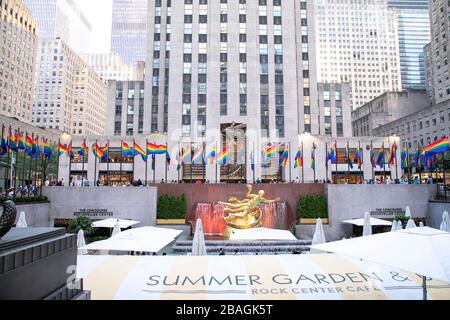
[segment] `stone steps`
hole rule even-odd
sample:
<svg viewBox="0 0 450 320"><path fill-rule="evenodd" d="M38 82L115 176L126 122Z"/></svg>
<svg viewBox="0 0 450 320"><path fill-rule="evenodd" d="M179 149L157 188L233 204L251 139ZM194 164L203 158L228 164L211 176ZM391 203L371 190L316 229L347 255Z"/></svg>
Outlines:
<svg viewBox="0 0 450 320"><path fill-rule="evenodd" d="M226 254L233 254L237 248L241 254L270 253L278 253L282 254L291 253L294 249L301 252L310 251L307 246L311 244L311 241L306 240L288 241L268 241L270 240L262 241L217 241L209 240L205 242L208 255L209 254L218 254L222 248ZM173 252L177 254L186 254L192 251L192 241L188 240L183 240L181 241L176 241L172 248Z"/></svg>

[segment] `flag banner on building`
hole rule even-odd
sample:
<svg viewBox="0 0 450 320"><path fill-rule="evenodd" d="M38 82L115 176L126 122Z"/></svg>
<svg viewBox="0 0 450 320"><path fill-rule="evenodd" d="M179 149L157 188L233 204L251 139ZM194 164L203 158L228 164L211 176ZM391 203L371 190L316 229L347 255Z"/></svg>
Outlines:
<svg viewBox="0 0 450 320"><path fill-rule="evenodd" d="M25 146L24 142L23 135L20 131L19 129L17 133L18 139L17 137L18 145L18 149L21 150L25 150Z"/></svg>
<svg viewBox="0 0 450 320"><path fill-rule="evenodd" d="M245 145L241 143L242 144L238 144L237 159L236 164L242 165L246 163L246 152Z"/></svg>
<svg viewBox="0 0 450 320"><path fill-rule="evenodd" d="M285 168L288 162L289 158L289 145L286 144L283 152L279 159L279 167L281 167Z"/></svg>
<svg viewBox="0 0 450 320"><path fill-rule="evenodd" d="M92 149L94 156L100 159L103 157L103 152L102 150L97 143L94 143L92 147Z"/></svg>
<svg viewBox="0 0 450 320"><path fill-rule="evenodd" d="M83 157L87 156L88 154L88 148L85 140L84 139L81 147L78 152L78 156L79 155Z"/></svg>
<svg viewBox="0 0 450 320"><path fill-rule="evenodd" d="M401 167L402 169L406 169L409 168L409 163L408 154L407 145L405 142L402 153L401 154Z"/></svg>
<svg viewBox="0 0 450 320"><path fill-rule="evenodd" d="M423 164L422 158L423 158L420 151L420 147L418 144L416 147L416 150L414 154L414 161L416 169L422 168Z"/></svg>
<svg viewBox="0 0 450 320"><path fill-rule="evenodd" d="M396 152L397 154L397 148L396 143L393 143L390 150L389 157L389 166L393 166L395 164L396 156L397 158Z"/></svg>
<svg viewBox="0 0 450 320"><path fill-rule="evenodd" d="M307 254L303 255L288 255L188 256L140 256L78 255L76 278L83 278L83 288L90 291L92 300L236 300L240 301L265 299L277 300L421 300L423 296L421 277L413 273L374 263L337 254ZM427 282L428 290L428 299L433 300L450 300L450 284L430 278Z"/></svg>
<svg viewBox="0 0 450 320"><path fill-rule="evenodd" d="M349 147L348 142L346 148L345 152L345 156L347 160L348 167L351 169L353 169L353 163L350 157Z"/></svg>
<svg viewBox="0 0 450 320"><path fill-rule="evenodd" d="M133 158L134 156L134 152L133 148L126 143L127 142L122 142L122 158Z"/></svg>
<svg viewBox="0 0 450 320"><path fill-rule="evenodd" d="M375 153L373 148L373 144L371 142L370 147L370 158L371 164L373 168L376 168Z"/></svg>
<svg viewBox="0 0 450 320"><path fill-rule="evenodd" d="M200 144L196 149L193 154L192 160L192 164L195 165L204 165L204 149L203 144Z"/></svg>
<svg viewBox="0 0 450 320"><path fill-rule="evenodd" d="M361 154L360 149L359 145L356 149L355 153L354 162L356 162L358 165L359 170L362 166L362 152Z"/></svg>
<svg viewBox="0 0 450 320"><path fill-rule="evenodd" d="M214 145L211 149L211 150L207 158L207 163L210 164L214 164L216 160L216 146Z"/></svg>
<svg viewBox="0 0 450 320"><path fill-rule="evenodd" d="M0 155L3 155L7 153L8 151L8 144L7 139L5 135L5 129L3 125L2 127L1 141L0 148Z"/></svg>
<svg viewBox="0 0 450 320"><path fill-rule="evenodd" d="M225 147L218 153L217 158L217 163L221 165L225 165L228 164L228 149L229 148Z"/></svg>
<svg viewBox="0 0 450 320"><path fill-rule="evenodd" d="M147 162L148 156L146 152L134 141L133 142L133 146L134 152L133 156L135 157L139 155L141 156L141 157L144 162Z"/></svg>
<svg viewBox="0 0 450 320"><path fill-rule="evenodd" d="M328 154L327 161L331 161L332 164L336 164L338 160L338 155L336 143L332 146L331 146L328 152Z"/></svg>
<svg viewBox="0 0 450 320"><path fill-rule="evenodd" d="M169 153L170 152L166 151L166 161L168 166L172 165L171 164L171 158ZM167 150L167 146L166 145L166 150Z"/></svg>
<svg viewBox="0 0 450 320"><path fill-rule="evenodd" d="M276 144L271 144L267 146L266 145L265 152L265 158L268 159L275 158L276 156L276 152L277 152L276 148Z"/></svg>
<svg viewBox="0 0 450 320"><path fill-rule="evenodd" d="M446 152L450 150L449 138L445 138L438 140L424 147L422 153L426 156L432 156L432 155Z"/></svg>
<svg viewBox="0 0 450 320"><path fill-rule="evenodd" d="M9 141L8 146L11 151L16 152L18 151L17 138L18 137L14 135L11 128L9 130Z"/></svg>
<svg viewBox="0 0 450 320"><path fill-rule="evenodd" d="M385 162L385 154L384 145L382 145L381 149L380 149L376 163L376 165L380 167L380 168L384 168Z"/></svg>
<svg viewBox="0 0 450 320"><path fill-rule="evenodd" d="M189 143L186 148L183 150L182 155L182 164L184 165L193 163L192 162L192 153L191 146Z"/></svg>
<svg viewBox="0 0 450 320"><path fill-rule="evenodd" d="M315 153L316 147L314 143L313 142L311 153L311 158L310 165L311 169L315 170Z"/></svg>
<svg viewBox="0 0 450 320"><path fill-rule="evenodd" d="M303 159L302 150L299 148L296 154L294 162L294 168L298 168L303 166Z"/></svg>
<svg viewBox="0 0 450 320"><path fill-rule="evenodd" d="M160 154L164 154L167 152L167 148L166 145L158 145L147 141L146 146L147 155L156 154L154 155Z"/></svg>
<svg viewBox="0 0 450 320"><path fill-rule="evenodd" d="M48 141L48 138L46 141L43 137L42 140L43 150L43 154L45 155L47 161L49 161L50 160L52 155L52 151Z"/></svg>

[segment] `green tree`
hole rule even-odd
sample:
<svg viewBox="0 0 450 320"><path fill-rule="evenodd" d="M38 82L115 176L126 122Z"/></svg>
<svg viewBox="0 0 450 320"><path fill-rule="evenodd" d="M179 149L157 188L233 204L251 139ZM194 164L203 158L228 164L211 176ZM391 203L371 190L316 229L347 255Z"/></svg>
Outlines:
<svg viewBox="0 0 450 320"><path fill-rule="evenodd" d="M86 236L91 235L94 231L93 227L92 226L92 222L88 217L79 215L75 219L71 220L68 226L68 231L71 233L78 233L79 229L83 230Z"/></svg>

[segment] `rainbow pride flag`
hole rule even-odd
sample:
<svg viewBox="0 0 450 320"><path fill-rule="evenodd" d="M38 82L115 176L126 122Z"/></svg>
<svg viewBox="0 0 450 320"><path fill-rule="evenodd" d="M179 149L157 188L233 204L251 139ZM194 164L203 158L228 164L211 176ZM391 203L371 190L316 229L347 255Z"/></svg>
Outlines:
<svg viewBox="0 0 450 320"><path fill-rule="evenodd" d="M32 137L31 137L28 135L26 135L25 146L26 147L25 151L27 155L31 157L33 153L32 149L33 143Z"/></svg>
<svg viewBox="0 0 450 320"><path fill-rule="evenodd" d="M337 151L336 142L329 150L328 155L328 159L326 160L330 160L332 164L336 164L337 163L338 155Z"/></svg>
<svg viewBox="0 0 450 320"><path fill-rule="evenodd" d="M380 168L383 167L384 167L385 161L385 153L384 144L383 144L379 152L378 157L376 163Z"/></svg>
<svg viewBox="0 0 450 320"><path fill-rule="evenodd" d="M415 167L418 169L422 167L422 158L420 150L420 146L418 145L417 144L416 149L414 156L414 159Z"/></svg>
<svg viewBox="0 0 450 320"><path fill-rule="evenodd" d="M134 152L133 148L130 147L126 142L122 142L122 158L130 158L134 156Z"/></svg>
<svg viewBox="0 0 450 320"><path fill-rule="evenodd" d="M146 151L147 155L154 154L163 154L167 153L167 146L165 145L158 145L147 141L146 146Z"/></svg>
<svg viewBox="0 0 450 320"><path fill-rule="evenodd" d="M310 168L314 170L315 172L315 151L316 147L314 143L313 143L311 151L311 157L310 164Z"/></svg>
<svg viewBox="0 0 450 320"><path fill-rule="evenodd" d="M67 148L63 145L60 143L59 142L58 151L58 156L60 156L66 153L67 153Z"/></svg>
<svg viewBox="0 0 450 320"><path fill-rule="evenodd" d="M42 137L43 153L45 156L47 161L51 159L52 153L52 151L48 141L43 138Z"/></svg>
<svg viewBox="0 0 450 320"><path fill-rule="evenodd" d="M396 152L397 148L396 143L393 143L390 150L389 157L389 165L391 166L395 164L396 156Z"/></svg>
<svg viewBox="0 0 450 320"><path fill-rule="evenodd" d="M8 151L8 145L4 130L4 126L2 126L1 144L0 156L1 155L3 155L7 153Z"/></svg>
<svg viewBox="0 0 450 320"><path fill-rule="evenodd" d="M274 144L270 146L268 146L266 147L265 152L265 158L268 159L272 158L276 156L276 145Z"/></svg>
<svg viewBox="0 0 450 320"><path fill-rule="evenodd" d="M409 163L408 154L407 145L405 142L402 153L401 154L401 168L404 169L409 168Z"/></svg>
<svg viewBox="0 0 450 320"><path fill-rule="evenodd" d="M284 150L279 160L279 166L285 168L289 159L289 145L286 145Z"/></svg>
<svg viewBox="0 0 450 320"><path fill-rule="evenodd" d="M40 152L39 141L39 137L37 136L33 139L32 144L32 158L35 158L39 156Z"/></svg>
<svg viewBox="0 0 450 320"><path fill-rule="evenodd" d="M361 168L362 162L362 154L360 152L360 148L359 145L356 149L355 154L354 161L358 163L358 167Z"/></svg>
<svg viewBox="0 0 450 320"><path fill-rule="evenodd" d="M424 147L423 148L422 154L426 156L430 156L436 154L443 153L450 150L450 147L449 138L445 138L438 140Z"/></svg>
<svg viewBox="0 0 450 320"><path fill-rule="evenodd" d="M375 155L373 147L373 145L371 142L370 147L370 160L373 168L377 167L376 166Z"/></svg>
<svg viewBox="0 0 450 320"><path fill-rule="evenodd" d="M191 145L189 144L186 149L185 148L182 152L181 158L181 161L183 165L187 164L191 164L192 162L192 158Z"/></svg>
<svg viewBox="0 0 450 320"><path fill-rule="evenodd" d="M19 150L23 150L25 149L25 145L23 139L23 134L19 131L21 130L18 130L17 135L18 148Z"/></svg>
<svg viewBox="0 0 450 320"><path fill-rule="evenodd" d="M214 164L216 159L216 146L214 145L211 150L207 158L207 163L210 164Z"/></svg>
<svg viewBox="0 0 450 320"><path fill-rule="evenodd" d="M216 162L222 165L223 165L227 164L228 158L228 149L229 148L225 147L218 153L217 158Z"/></svg>
<svg viewBox="0 0 450 320"><path fill-rule="evenodd" d="M146 162L148 159L147 153L134 141L133 144L134 153L134 157L141 154L142 160Z"/></svg>
<svg viewBox="0 0 450 320"><path fill-rule="evenodd" d="M346 148L345 152L345 156L347 160L348 167L351 169L353 169L353 163L350 157L349 147L348 142Z"/></svg>
<svg viewBox="0 0 450 320"><path fill-rule="evenodd" d="M15 136L10 127L9 132L9 143L8 145L10 150L16 152L18 151L17 140L17 136Z"/></svg>
<svg viewBox="0 0 450 320"><path fill-rule="evenodd" d="M79 155L84 157L88 155L88 148L86 144L86 142L84 139L81 147L79 151L78 152Z"/></svg>
<svg viewBox="0 0 450 320"><path fill-rule="evenodd" d="M204 165L205 163L203 157L204 151L203 144L202 144L195 150L192 159L192 164L195 165L199 165L197 164Z"/></svg>
<svg viewBox="0 0 450 320"><path fill-rule="evenodd" d="M100 159L103 157L103 151L99 146L97 143L94 143L92 147L92 149L94 156Z"/></svg>
<svg viewBox="0 0 450 320"><path fill-rule="evenodd" d="M296 154L294 162L294 168L302 167L303 165L303 157L302 152L299 147L299 149Z"/></svg>

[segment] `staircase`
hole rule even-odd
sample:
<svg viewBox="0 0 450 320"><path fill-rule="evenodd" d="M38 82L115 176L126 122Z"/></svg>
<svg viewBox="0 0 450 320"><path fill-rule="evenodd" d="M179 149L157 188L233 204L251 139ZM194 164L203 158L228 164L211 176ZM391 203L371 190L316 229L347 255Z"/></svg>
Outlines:
<svg viewBox="0 0 450 320"><path fill-rule="evenodd" d="M244 255L267 254L292 254L293 250L303 253L310 250L307 246L312 244L310 240L279 241L269 240L257 241L253 240L249 241L237 241L205 240L207 253L211 255L216 255L223 249L226 255L233 255L236 249L239 249L239 254ZM172 246L173 254L186 255L192 251L192 240L179 240Z"/></svg>

